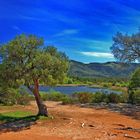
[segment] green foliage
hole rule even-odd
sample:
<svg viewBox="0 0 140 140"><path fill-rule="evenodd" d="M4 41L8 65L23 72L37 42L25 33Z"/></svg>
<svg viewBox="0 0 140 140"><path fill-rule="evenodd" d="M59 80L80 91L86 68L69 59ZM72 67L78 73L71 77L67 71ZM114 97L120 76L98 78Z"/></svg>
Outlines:
<svg viewBox="0 0 140 140"><path fill-rule="evenodd" d="M52 116L47 117L45 116L38 116L32 113L33 112L25 111L27 112L23 111L14 111L12 112L8 112L0 113L0 122L9 122L20 121L21 120L25 122L28 121L26 122L31 122L29 121L33 122L37 120L42 120L40 121L48 120L52 119Z"/></svg>
<svg viewBox="0 0 140 140"><path fill-rule="evenodd" d="M136 69L134 73L132 75L129 86L129 90L134 89L136 89L140 87L140 68Z"/></svg>
<svg viewBox="0 0 140 140"><path fill-rule="evenodd" d="M133 103L136 104L140 104L140 90L135 90L132 96Z"/></svg>
<svg viewBox="0 0 140 140"><path fill-rule="evenodd" d="M93 94L92 93L84 92L77 92L79 93L74 93L73 96L75 98L77 98L80 103L89 103L93 100L92 99Z"/></svg>
<svg viewBox="0 0 140 140"><path fill-rule="evenodd" d="M49 96L48 95L48 100L55 101L61 101L61 99L67 95L63 94L62 94L58 92L53 92L48 94Z"/></svg>
<svg viewBox="0 0 140 140"><path fill-rule="evenodd" d="M0 113L0 121L5 122L11 122L16 121L22 119L27 121L30 120L36 120L36 116L31 116L32 114L32 112L29 112L25 111L27 112L23 111L15 111L13 112L8 112ZM32 117L29 117L30 116Z"/></svg>
<svg viewBox="0 0 140 140"><path fill-rule="evenodd" d="M51 90L50 89L49 93L44 92L40 92L41 96L41 97L44 101L48 100L53 101L62 101L62 98L66 97L67 95L61 93L57 91Z"/></svg>
<svg viewBox="0 0 140 140"><path fill-rule="evenodd" d="M70 61L70 67L68 72L69 76L74 77L75 77L74 84L77 81L84 83L88 82L86 81L95 82L97 84L96 80L99 81L113 81L117 80L119 81L123 79L127 79L130 77L128 77L134 70L140 66L139 64L134 63L128 64L116 62L98 63L93 63L85 64L80 62L74 61Z"/></svg>
<svg viewBox="0 0 140 140"><path fill-rule="evenodd" d="M122 103L128 103L129 97L129 96L128 92L124 92L121 94L119 94L119 102Z"/></svg>
<svg viewBox="0 0 140 140"><path fill-rule="evenodd" d="M61 100L63 105L70 104L78 103L78 100L74 98L67 96L63 97Z"/></svg>
<svg viewBox="0 0 140 140"><path fill-rule="evenodd" d="M62 104L67 104L84 103L99 103L103 102L108 103L127 103L128 101L128 93L125 92L120 94L112 93L108 94L100 92L93 93L85 92L78 92L71 95L66 95L59 92L54 91L50 91L50 93L42 92L40 92L41 96L41 97L44 101L48 100L53 101L62 101ZM133 97L134 99L134 96Z"/></svg>
<svg viewBox="0 0 140 140"><path fill-rule="evenodd" d="M11 105L18 104L25 105L29 104L30 100L31 102L32 96L27 93L22 93L22 95L19 91L19 89L9 88L0 88L0 103L6 105Z"/></svg>
<svg viewBox="0 0 140 140"><path fill-rule="evenodd" d="M41 91L39 92L42 100L44 101L48 100L49 93Z"/></svg>
<svg viewBox="0 0 140 140"><path fill-rule="evenodd" d="M25 117L33 114L31 113L33 112L29 112L25 111L27 112L23 111L17 111L13 112L9 112L3 113L3 116L15 117L19 117L17 118L21 117Z"/></svg>
<svg viewBox="0 0 140 140"><path fill-rule="evenodd" d="M73 80L72 79L68 79L68 83L67 81L68 84L73 84Z"/></svg>
<svg viewBox="0 0 140 140"><path fill-rule="evenodd" d="M140 40L140 32L130 35L126 34L123 35L122 33L118 32L113 38L113 44L111 48L112 52L113 53L115 58L123 62L135 62L137 59L139 62L140 55L139 50L140 52L139 48Z"/></svg>
<svg viewBox="0 0 140 140"><path fill-rule="evenodd" d="M103 87L108 88L109 86L109 84L108 83L104 83L103 86Z"/></svg>
<svg viewBox="0 0 140 140"><path fill-rule="evenodd" d="M50 91L48 92L50 93L44 92L40 92L41 97L43 101L47 101L45 100L52 101L62 101L62 103L63 105L68 104L73 104L77 102L79 102L74 98L70 97L69 95L63 94L59 92L52 90Z"/></svg>
<svg viewBox="0 0 140 140"><path fill-rule="evenodd" d="M34 95L36 95L36 101L38 106L39 112L40 115L44 115L47 116L47 108L42 103L40 99L39 92L39 82L41 82L44 84L51 85L55 85L59 83L63 83L65 77L68 69L69 64L67 56L64 53L57 51L57 49L52 46L48 46L48 47L44 46L44 42L42 38L37 37L34 35L19 35L9 42L3 45L1 45L0 50L0 58L2 61L0 67L0 76L3 81L4 81L2 86L7 84L7 87L16 88L20 87L21 85L25 85L30 88L30 85L34 85ZM17 100L21 102L19 103L25 104L23 100L24 99L28 97L24 96L22 97L24 98ZM9 103L13 105L13 101ZM41 111L44 110L46 111Z"/></svg>
<svg viewBox="0 0 140 140"><path fill-rule="evenodd" d="M139 68L137 69L136 69L132 75L128 88L129 98L129 102L135 104L136 104L140 103L140 89L139 91L140 85L140 68Z"/></svg>
<svg viewBox="0 0 140 140"><path fill-rule="evenodd" d="M17 104L17 99L19 96L18 92L17 91L17 90L10 88L1 88L0 91L0 103L6 105L10 105Z"/></svg>
<svg viewBox="0 0 140 140"><path fill-rule="evenodd" d="M108 94L99 92L97 92L93 94L92 102L95 103L105 102L106 103L124 103L128 102L128 94L126 93L119 94L113 93Z"/></svg>
<svg viewBox="0 0 140 140"><path fill-rule="evenodd" d="M99 92L97 92L93 94L93 97L92 102L94 103L107 102L107 95L105 93Z"/></svg>
<svg viewBox="0 0 140 140"><path fill-rule="evenodd" d="M111 93L110 93L107 98L108 98L108 102L111 103L120 103L121 102L120 95L119 94Z"/></svg>
<svg viewBox="0 0 140 140"><path fill-rule="evenodd" d="M117 33L113 38L114 43L113 44L111 48L112 52L113 53L115 58L123 62L131 62L140 61L140 55L139 51L140 41L140 32L130 35L126 34L124 35L121 33ZM133 74L131 79L130 82L129 87L128 85L129 101L130 103L134 103L139 102L136 100L139 100L139 95L140 79L140 68L138 68Z"/></svg>
<svg viewBox="0 0 140 140"><path fill-rule="evenodd" d="M28 86L34 83L34 79L39 79L39 81L43 82L48 85L53 85L58 83L62 83L67 71L68 67L68 59L65 54L62 53L57 51L57 49L51 46L46 47L42 38L39 38L33 35L19 35L9 42L1 47L0 50L0 55L2 59L2 68L0 72L1 77L8 86L13 87L19 87L19 85L24 84Z"/></svg>
<svg viewBox="0 0 140 140"><path fill-rule="evenodd" d="M140 90L138 89L136 90L130 90L129 93L129 103L136 104L140 104Z"/></svg>

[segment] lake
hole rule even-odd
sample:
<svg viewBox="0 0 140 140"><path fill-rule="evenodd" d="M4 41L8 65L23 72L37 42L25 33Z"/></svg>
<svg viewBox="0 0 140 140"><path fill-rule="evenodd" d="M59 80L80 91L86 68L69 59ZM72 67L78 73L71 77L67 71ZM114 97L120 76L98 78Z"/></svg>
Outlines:
<svg viewBox="0 0 140 140"><path fill-rule="evenodd" d="M112 89L102 88L91 87L85 86L58 86L54 87L44 86L40 86L40 89L38 90L47 92L51 90L53 90L58 91L65 94L71 94L77 92L95 92L93 93L98 92L102 92L108 94L113 92L114 93L120 94L122 92L111 90Z"/></svg>

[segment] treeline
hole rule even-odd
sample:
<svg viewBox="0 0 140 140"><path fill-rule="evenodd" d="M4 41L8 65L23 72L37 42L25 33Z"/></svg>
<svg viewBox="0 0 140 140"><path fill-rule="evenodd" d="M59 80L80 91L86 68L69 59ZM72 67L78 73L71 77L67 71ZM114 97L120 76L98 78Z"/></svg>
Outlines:
<svg viewBox="0 0 140 140"><path fill-rule="evenodd" d="M53 91L52 91L49 93L42 92L41 95L42 99L45 101L61 101L63 105L64 104L76 104L83 103L81 104L90 103L108 103L106 104L111 103L127 103L136 104L140 104L140 89L138 92L138 90L136 91L131 94L133 96L130 96L127 92L119 94L113 93L113 92L109 94L104 93L100 92L93 93L85 92L80 92L74 93L70 95L63 94L59 92Z"/></svg>
<svg viewBox="0 0 140 140"><path fill-rule="evenodd" d="M109 87L113 86L122 87L127 87L129 83L129 80L131 79L125 78L110 78L112 77L106 78L101 77L95 78L85 78L79 77L69 76L69 78L64 82L67 84L83 84L92 85L96 85L104 87Z"/></svg>

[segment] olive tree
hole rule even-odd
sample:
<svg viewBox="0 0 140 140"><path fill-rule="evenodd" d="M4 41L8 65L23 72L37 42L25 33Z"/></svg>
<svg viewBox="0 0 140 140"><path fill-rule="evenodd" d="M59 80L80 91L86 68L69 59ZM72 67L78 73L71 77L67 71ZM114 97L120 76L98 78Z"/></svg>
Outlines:
<svg viewBox="0 0 140 140"><path fill-rule="evenodd" d="M68 59L64 53L58 52L56 48L49 46L51 47L46 47L45 48L43 39L35 36L33 35L19 35L9 42L3 45L1 45L0 51L1 61L1 65L0 76L4 83L5 84L10 87L17 87L21 85L25 85L30 88L32 87L33 91L39 111L38 110L38 115L43 115L48 116L47 108L43 103L40 97L39 90L39 83L47 85L55 85L55 84L63 82L63 80L66 75L66 74L68 67Z"/></svg>
<svg viewBox="0 0 140 140"><path fill-rule="evenodd" d="M120 61L125 62L133 62L137 61L140 62L140 32L137 33L132 35L126 35L128 34L123 35L122 33L117 33L116 36L113 37L113 45L111 46L111 50L114 55L115 58Z"/></svg>
<svg viewBox="0 0 140 140"><path fill-rule="evenodd" d="M131 80L129 85L129 89L140 89L140 68L139 68L135 70L131 77Z"/></svg>
<svg viewBox="0 0 140 140"><path fill-rule="evenodd" d="M111 50L114 55L114 57L118 60L122 62L128 62L126 63L133 62L140 62L140 32L130 35L119 33L116 34L113 38L113 45L111 46ZM138 70L140 69L136 70L132 76L128 89L129 95L129 102L130 100L133 104L133 93L134 95L133 90L134 88L138 88L140 85L140 70Z"/></svg>
<svg viewBox="0 0 140 140"><path fill-rule="evenodd" d="M129 102L134 103L138 103L139 105L140 101L140 68L139 68L135 70L131 77L131 78L128 89L129 95Z"/></svg>

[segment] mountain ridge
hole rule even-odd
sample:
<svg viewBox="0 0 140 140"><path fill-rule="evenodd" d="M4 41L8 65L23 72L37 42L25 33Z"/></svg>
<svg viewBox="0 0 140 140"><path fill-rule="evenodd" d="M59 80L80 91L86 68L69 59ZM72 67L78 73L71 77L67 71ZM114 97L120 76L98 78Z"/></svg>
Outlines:
<svg viewBox="0 0 140 140"><path fill-rule="evenodd" d="M80 62L73 60L71 60L70 63L70 67L69 72L68 72L70 76L84 78L99 78L97 77L104 78L129 78L132 73L136 68L140 67L140 64L138 63L130 63L114 62L115 61L110 62L100 63L96 62L86 63Z"/></svg>

